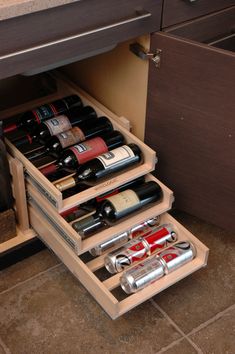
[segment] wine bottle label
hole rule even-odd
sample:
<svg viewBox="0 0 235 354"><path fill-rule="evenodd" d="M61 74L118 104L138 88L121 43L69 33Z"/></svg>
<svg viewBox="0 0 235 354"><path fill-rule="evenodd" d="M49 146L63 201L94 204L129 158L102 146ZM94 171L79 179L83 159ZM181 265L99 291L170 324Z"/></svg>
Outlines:
<svg viewBox="0 0 235 354"><path fill-rule="evenodd" d="M63 148L73 145L77 143L85 140L85 138L84 134L81 129L77 127L73 127L73 128L65 132L63 132L57 135L57 137L59 140L62 147Z"/></svg>
<svg viewBox="0 0 235 354"><path fill-rule="evenodd" d="M46 125L50 132L51 136L56 135L60 133L68 130L72 128L71 124L67 116L63 115L60 115L60 116L48 120L43 123Z"/></svg>
<svg viewBox="0 0 235 354"><path fill-rule="evenodd" d="M105 169L107 169L111 168L120 164L125 164L132 160L135 156L134 152L132 150L129 146L125 145L121 147L120 147L106 153L102 154L102 155L97 157L102 164Z"/></svg>
<svg viewBox="0 0 235 354"><path fill-rule="evenodd" d="M41 106L36 109L32 110L32 113L34 114L36 121L40 124L42 120L43 121L50 118L55 116L58 114L56 109L55 108L53 104L49 104Z"/></svg>
<svg viewBox="0 0 235 354"><path fill-rule="evenodd" d="M97 137L81 144L74 145L74 146L69 149L73 151L73 152L76 157L79 164L82 164L98 156L99 155L108 151L108 148L103 139L99 137Z"/></svg>
<svg viewBox="0 0 235 354"><path fill-rule="evenodd" d="M120 213L126 210L127 209L133 209L133 210L137 209L140 204L140 201L137 194L133 191L131 190L127 190L118 194L107 198L112 204L115 209L116 213Z"/></svg>

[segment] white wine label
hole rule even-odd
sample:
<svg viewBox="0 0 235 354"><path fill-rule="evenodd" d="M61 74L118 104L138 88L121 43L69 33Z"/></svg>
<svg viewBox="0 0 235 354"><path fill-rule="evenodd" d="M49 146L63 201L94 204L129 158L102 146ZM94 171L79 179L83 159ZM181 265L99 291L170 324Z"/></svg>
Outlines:
<svg viewBox="0 0 235 354"><path fill-rule="evenodd" d="M67 116L63 115L58 116L58 117L50 119L44 122L44 123L48 128L52 136L68 130L72 128L71 124Z"/></svg>
<svg viewBox="0 0 235 354"><path fill-rule="evenodd" d="M127 209L132 209L134 210L139 207L140 201L137 194L133 191L131 190L127 190L118 194L107 198L112 204L115 209L116 213L120 213L126 210Z"/></svg>
<svg viewBox="0 0 235 354"><path fill-rule="evenodd" d="M105 169L107 169L115 166L121 164L119 163L124 164L128 161L133 159L135 156L135 155L130 147L126 145L123 146L103 154L96 158L100 160Z"/></svg>

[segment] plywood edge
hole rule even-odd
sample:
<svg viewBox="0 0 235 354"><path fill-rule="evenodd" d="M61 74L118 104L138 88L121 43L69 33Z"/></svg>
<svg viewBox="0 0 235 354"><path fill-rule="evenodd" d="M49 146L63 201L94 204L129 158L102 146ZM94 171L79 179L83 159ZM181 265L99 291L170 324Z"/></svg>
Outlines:
<svg viewBox="0 0 235 354"><path fill-rule="evenodd" d="M4 252L8 251L28 241L37 237L37 233L32 229L26 230L28 231L22 232L18 227L16 237L13 238L0 244L0 254Z"/></svg>

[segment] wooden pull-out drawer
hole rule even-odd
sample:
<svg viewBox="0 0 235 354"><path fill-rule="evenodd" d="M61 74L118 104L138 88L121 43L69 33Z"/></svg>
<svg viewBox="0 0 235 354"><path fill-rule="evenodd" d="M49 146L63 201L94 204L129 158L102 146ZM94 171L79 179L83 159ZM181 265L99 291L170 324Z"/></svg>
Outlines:
<svg viewBox="0 0 235 354"><path fill-rule="evenodd" d="M59 211L63 211L86 201L103 193L107 192L111 188L115 188L124 183L146 174L154 169L156 160L156 153L146 145L139 139L132 134L122 125L122 121L115 115L83 91L77 88L77 86L64 79L63 80L58 78L57 82L58 86L58 94L60 97L75 93L80 96L84 104L92 106L96 111L99 116L107 116L112 122L115 129L123 133L126 143L135 143L141 148L144 162L107 180L99 182L94 186L84 191L67 198L63 199L62 193L13 145L8 141L7 143L10 154L15 157L23 163L27 180L31 181L42 195ZM30 104L26 107L24 104L24 110L32 108L34 107ZM19 113L15 108L13 113ZM35 108L35 100L33 103Z"/></svg>
<svg viewBox="0 0 235 354"><path fill-rule="evenodd" d="M225 8L230 6L235 5L235 0L212 0L214 1L208 0L165 0L163 7L163 27L167 27L178 23L190 20L194 18L208 14Z"/></svg>
<svg viewBox="0 0 235 354"><path fill-rule="evenodd" d="M193 243L196 248L197 253L195 258L190 262L184 265L180 268L158 280L142 290L134 294L127 296L120 287L120 277L122 273L112 276L105 270L100 272L104 265L104 256L101 256L87 262L82 260L85 256L78 257L64 241L60 237L48 221L44 219L40 213L30 205L29 212L31 222L37 230L41 238L46 245L52 249L62 261L75 276L86 288L107 313L114 319L172 285L197 270L205 266L207 262L208 252L208 248L168 214L161 215L161 223L172 223L178 232L179 240L189 241ZM100 274L100 279L98 274L96 276L95 272Z"/></svg>
<svg viewBox="0 0 235 354"><path fill-rule="evenodd" d="M155 181L161 186L163 193L162 201L152 204L148 208L143 211L140 211L131 215L115 225L84 240L81 237L63 217L42 197L31 183L26 184L29 197L29 204L45 216L44 217L53 227L57 232L57 233L76 254L81 254L101 243L110 239L116 235L126 231L131 227L139 224L147 219L161 214L171 209L173 199L173 194L170 190L154 177L151 175L147 175L145 179L147 181ZM31 220L32 225L37 231L38 225Z"/></svg>
<svg viewBox="0 0 235 354"><path fill-rule="evenodd" d="M6 20L0 21L0 78L9 77L23 72L53 66L51 67L64 65L66 61L70 62L93 55L122 41L155 31L160 30L160 24L162 0L102 0L98 1L94 0L81 0L68 5L61 6Z"/></svg>
<svg viewBox="0 0 235 354"><path fill-rule="evenodd" d="M176 207L187 212L227 229L234 229L234 209L235 191L234 187L235 173L234 154L235 148L234 141L235 127L234 123L235 107L234 95L235 89L235 52L213 47L205 43L218 42L214 39L220 37L222 43L225 36L232 35L235 24L235 7L169 29L166 33L157 33L152 36L152 49L157 48L162 50L161 65L158 70L151 64L149 75L149 97L146 126L146 143L158 151L159 161L157 172L157 176L161 181L174 190L176 201Z"/></svg>

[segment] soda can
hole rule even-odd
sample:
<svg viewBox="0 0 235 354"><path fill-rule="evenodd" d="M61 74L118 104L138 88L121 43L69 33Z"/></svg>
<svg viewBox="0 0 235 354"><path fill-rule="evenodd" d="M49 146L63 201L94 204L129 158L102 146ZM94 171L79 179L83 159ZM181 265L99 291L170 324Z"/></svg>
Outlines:
<svg viewBox="0 0 235 354"><path fill-rule="evenodd" d="M120 278L120 284L123 290L128 294L134 293L142 289L151 284L160 278L164 276L164 266L156 256L152 256L154 257L148 258L142 262L136 265L124 272Z"/></svg>
<svg viewBox="0 0 235 354"><path fill-rule="evenodd" d="M157 216L147 220L140 224L122 233L115 236L111 239L106 241L99 245L93 248L89 251L92 256L98 256L104 253L109 249L117 245L119 245L123 244L129 240L138 237L147 235L152 233L157 228L159 224L160 218L161 217Z"/></svg>
<svg viewBox="0 0 235 354"><path fill-rule="evenodd" d="M146 236L131 240L121 247L107 255L104 260L105 266L108 271L113 274L119 272L123 271L127 266L129 266L135 262L141 261L158 249L165 248L168 244L168 242L172 242L176 241L177 237L170 224L165 224L156 229L157 230Z"/></svg>
<svg viewBox="0 0 235 354"><path fill-rule="evenodd" d="M147 257L148 249L147 245L144 243L142 238L136 238L138 239L133 239L128 242L123 246L112 252L106 255L104 259L104 264L107 270L112 274L123 271L125 267L129 266L133 263L137 261L141 261Z"/></svg>
<svg viewBox="0 0 235 354"><path fill-rule="evenodd" d="M196 250L195 246L191 243L187 241L181 241L170 247L158 253L157 256L161 262L164 267L165 271L165 275L175 270L185 264L191 261L196 255Z"/></svg>
<svg viewBox="0 0 235 354"><path fill-rule="evenodd" d="M144 241L148 244L149 250L149 256L157 250L164 248L170 243L177 241L177 235L173 228L171 224L164 224L159 227L153 232L149 235L144 236Z"/></svg>

